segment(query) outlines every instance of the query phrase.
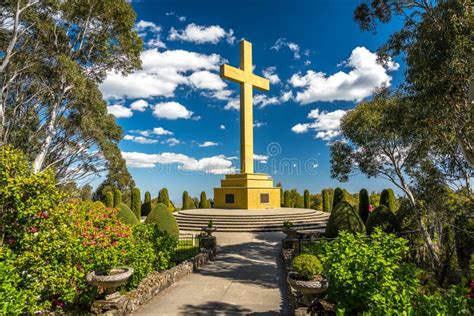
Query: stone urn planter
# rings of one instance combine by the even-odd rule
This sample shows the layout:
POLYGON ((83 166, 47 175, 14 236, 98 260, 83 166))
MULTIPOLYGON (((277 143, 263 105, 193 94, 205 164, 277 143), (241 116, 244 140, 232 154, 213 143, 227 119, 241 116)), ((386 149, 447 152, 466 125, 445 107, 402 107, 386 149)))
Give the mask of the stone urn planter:
POLYGON ((207 238, 208 237, 212 236, 212 232, 213 233, 217 231, 216 227, 211 227, 205 226, 207 227, 203 227, 201 230, 206 233, 207 238))
POLYGON ((290 272, 287 277, 287 281, 294 290, 304 295, 316 295, 325 293, 327 291, 329 284, 328 280, 324 276, 320 275, 316 275, 312 280, 303 280, 299 279, 297 274, 294 272, 290 272))
POLYGON ((119 291, 117 293, 117 288, 126 283, 131 276, 133 275, 134 269, 130 267, 124 267, 122 268, 114 268, 108 271, 108 273, 105 271, 94 271, 88 274, 86 277, 87 282, 93 285, 100 287, 105 288, 105 300, 112 300, 120 297, 119 291))

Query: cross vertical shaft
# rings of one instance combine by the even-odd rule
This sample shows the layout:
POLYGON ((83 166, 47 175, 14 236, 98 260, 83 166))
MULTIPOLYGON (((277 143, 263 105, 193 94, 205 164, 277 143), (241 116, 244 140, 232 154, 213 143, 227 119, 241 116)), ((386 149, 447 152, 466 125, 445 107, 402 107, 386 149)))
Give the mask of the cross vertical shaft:
POLYGON ((240 170, 241 173, 253 173, 253 107, 253 87, 265 91, 269 91, 269 82, 267 79, 257 76, 252 73, 252 44, 244 39, 240 44, 240 68, 236 68, 228 65, 221 65, 221 76, 226 79, 236 82, 240 84, 240 161, 241 165, 240 170))

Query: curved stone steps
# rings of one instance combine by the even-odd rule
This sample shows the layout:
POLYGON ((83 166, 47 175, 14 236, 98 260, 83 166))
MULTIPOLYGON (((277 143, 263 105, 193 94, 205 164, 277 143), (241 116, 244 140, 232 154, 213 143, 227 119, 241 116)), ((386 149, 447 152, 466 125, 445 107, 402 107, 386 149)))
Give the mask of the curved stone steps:
POLYGON ((287 209, 282 208, 271 210, 223 210, 219 209, 189 210, 181 211, 173 213, 179 225, 181 231, 194 232, 198 232, 208 224, 209 220, 212 220, 215 227, 221 232, 254 232, 281 231, 284 221, 290 220, 296 229, 308 231, 320 230, 324 230, 329 214, 313 210, 303 209, 287 209))

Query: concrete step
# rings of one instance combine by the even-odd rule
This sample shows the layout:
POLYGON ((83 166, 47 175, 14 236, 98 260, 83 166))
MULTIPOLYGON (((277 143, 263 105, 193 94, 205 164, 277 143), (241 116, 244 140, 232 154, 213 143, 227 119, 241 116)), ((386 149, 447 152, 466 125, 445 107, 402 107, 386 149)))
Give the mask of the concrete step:
MULTIPOLYGON (((217 228, 217 232, 277 232, 282 230, 282 227, 270 226, 262 226, 258 227, 233 227, 217 228)), ((299 231, 324 231, 326 225, 322 224, 320 225, 310 225, 300 226, 294 227, 299 231)), ((184 226, 186 227, 180 227, 180 231, 200 232, 201 230, 200 228, 190 227, 184 226)))
POLYGON ((273 223, 282 224, 289 219, 292 223, 299 222, 325 221, 329 218, 326 216, 311 216, 309 217, 294 218, 276 219, 227 219, 226 220, 210 218, 206 219, 197 219, 181 217, 175 219, 180 223, 194 223, 207 224, 211 219, 216 226, 220 224, 224 225, 229 224, 252 223, 273 223))

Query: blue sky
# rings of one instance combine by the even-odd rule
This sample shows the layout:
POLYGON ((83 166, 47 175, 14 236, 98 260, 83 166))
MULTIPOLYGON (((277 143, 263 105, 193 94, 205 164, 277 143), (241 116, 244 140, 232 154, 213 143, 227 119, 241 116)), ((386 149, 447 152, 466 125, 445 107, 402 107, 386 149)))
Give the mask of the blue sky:
POLYGON ((367 179, 363 176, 355 176, 347 183, 341 184, 330 178, 330 153, 328 144, 339 138, 339 121, 346 111, 352 108, 360 101, 371 97, 373 89, 385 85, 397 86, 403 78, 403 63, 398 59, 387 65, 377 65, 375 52, 400 25, 396 22, 381 27, 376 34, 361 32, 352 18, 354 9, 360 1, 256 1, 149 1, 132 2, 137 14, 136 29, 143 38, 145 45, 142 55, 143 69, 125 78, 111 72, 100 88, 109 104, 109 112, 115 115, 118 123, 123 128, 125 137, 120 146, 130 171, 141 191, 150 191, 154 197, 161 187, 167 187, 173 200, 179 200, 184 189, 196 197, 203 189, 212 197, 212 188, 217 186, 224 173, 238 172, 239 136, 238 85, 218 78, 218 67, 223 63, 239 66, 239 41, 244 38, 253 44, 254 73, 271 79, 271 87, 268 93, 254 92, 254 150, 257 158, 256 171, 269 173, 286 188, 308 189, 314 193, 328 186, 342 186, 353 192, 365 187, 372 191, 379 191, 391 185, 380 179, 367 179))

